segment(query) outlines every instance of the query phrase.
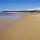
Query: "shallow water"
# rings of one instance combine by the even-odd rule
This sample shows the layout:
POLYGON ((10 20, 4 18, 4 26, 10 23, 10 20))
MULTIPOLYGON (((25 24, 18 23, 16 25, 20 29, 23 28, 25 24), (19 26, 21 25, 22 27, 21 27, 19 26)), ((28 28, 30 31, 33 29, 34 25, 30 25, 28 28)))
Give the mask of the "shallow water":
POLYGON ((17 20, 23 16, 21 14, 20 16, 17 14, 10 14, 12 13, 8 14, 2 13, 4 14, 0 14, 0 17, 7 18, 5 19, 17 20))

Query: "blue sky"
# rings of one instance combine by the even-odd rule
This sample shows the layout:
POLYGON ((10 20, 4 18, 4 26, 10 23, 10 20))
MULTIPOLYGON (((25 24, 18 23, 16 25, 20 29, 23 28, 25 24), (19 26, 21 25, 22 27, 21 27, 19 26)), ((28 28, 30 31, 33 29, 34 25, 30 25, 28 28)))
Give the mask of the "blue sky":
POLYGON ((40 7, 40 0, 0 0, 0 11, 7 10, 22 10, 31 9, 32 7, 32 9, 40 7))

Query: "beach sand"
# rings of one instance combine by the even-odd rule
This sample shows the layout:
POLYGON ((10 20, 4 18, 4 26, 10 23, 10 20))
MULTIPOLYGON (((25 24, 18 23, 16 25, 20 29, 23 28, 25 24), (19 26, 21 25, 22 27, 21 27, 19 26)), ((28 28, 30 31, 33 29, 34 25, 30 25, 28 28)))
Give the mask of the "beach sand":
POLYGON ((16 23, 16 28, 17 26, 16 30, 17 28, 17 33, 18 37, 17 35, 17 40, 40 40, 40 14, 36 14, 36 15, 24 16, 21 20, 16 23))
POLYGON ((26 16, 26 15, 21 18, 20 20, 15 22, 12 20, 8 21, 10 20, 3 19, 3 17, 0 17, 1 21, 0 19, 0 40, 40 40, 40 14, 36 14, 38 15, 32 15, 26 16))

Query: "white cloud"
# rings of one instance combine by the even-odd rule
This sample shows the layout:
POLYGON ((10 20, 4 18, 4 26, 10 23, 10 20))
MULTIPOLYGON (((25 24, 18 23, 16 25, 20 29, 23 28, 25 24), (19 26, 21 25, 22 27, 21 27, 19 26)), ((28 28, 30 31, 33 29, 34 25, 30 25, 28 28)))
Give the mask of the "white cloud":
POLYGON ((37 8, 29 9, 28 10, 28 11, 32 10, 30 11, 36 10, 40 10, 40 7, 37 8))

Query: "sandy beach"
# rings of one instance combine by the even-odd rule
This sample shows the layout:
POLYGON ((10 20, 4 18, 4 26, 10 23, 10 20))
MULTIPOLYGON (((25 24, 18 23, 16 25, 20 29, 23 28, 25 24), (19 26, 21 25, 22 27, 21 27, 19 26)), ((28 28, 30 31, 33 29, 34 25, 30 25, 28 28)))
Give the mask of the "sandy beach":
POLYGON ((15 22, 12 20, 10 20, 10 21, 4 18, 4 20, 2 16, 0 18, 0 40, 40 40, 40 14, 35 14, 37 15, 30 15, 28 16, 26 15, 22 17, 21 18, 20 20, 15 22))
POLYGON ((16 30, 17 28, 17 33, 18 37, 17 35, 18 40, 40 40, 40 14, 39 13, 35 15, 24 16, 21 20, 16 23, 16 28, 17 26, 16 30))

